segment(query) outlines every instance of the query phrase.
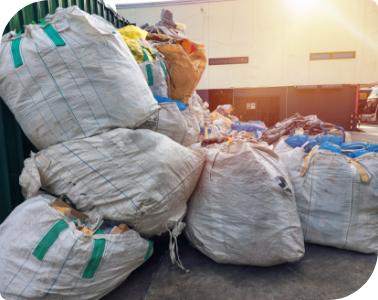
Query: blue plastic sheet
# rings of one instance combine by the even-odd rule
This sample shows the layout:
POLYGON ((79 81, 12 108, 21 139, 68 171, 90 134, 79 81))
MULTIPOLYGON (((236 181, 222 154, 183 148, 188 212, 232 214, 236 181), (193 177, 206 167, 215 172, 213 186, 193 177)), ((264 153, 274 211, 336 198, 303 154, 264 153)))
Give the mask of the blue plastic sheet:
POLYGON ((184 102, 177 100, 172 100, 168 98, 162 97, 155 97, 155 98, 159 104, 162 103, 176 103, 180 111, 184 111, 187 107, 187 106, 184 102))
POLYGON ((304 135, 297 135, 290 137, 285 140, 286 143, 293 148, 298 147, 302 147, 305 143, 309 142, 308 143, 304 148, 305 152, 308 153, 310 152, 312 148, 318 145, 318 144, 315 139, 310 136, 304 135))
POLYGON ((324 142, 319 148, 319 150, 323 149, 324 150, 328 150, 334 153, 343 154, 342 151, 341 147, 338 145, 334 144, 330 142, 324 142))
POLYGON ((318 144, 322 145, 322 144, 327 142, 341 146, 343 143, 343 139, 338 136, 332 135, 322 135, 324 136, 319 136, 315 139, 318 144))
POLYGON ((231 129, 229 133, 230 133, 234 130, 236 130, 239 132, 241 131, 252 132, 254 133, 256 138, 258 138, 259 137, 257 131, 262 131, 264 130, 260 127, 254 125, 246 124, 248 123, 241 124, 240 121, 235 121, 240 123, 234 124, 236 123, 233 123, 231 125, 231 129))
POLYGON ((350 142, 348 143, 344 143, 341 147, 343 154, 351 158, 355 158, 371 152, 377 152, 378 154, 378 146, 377 144, 373 144, 361 142, 350 142))

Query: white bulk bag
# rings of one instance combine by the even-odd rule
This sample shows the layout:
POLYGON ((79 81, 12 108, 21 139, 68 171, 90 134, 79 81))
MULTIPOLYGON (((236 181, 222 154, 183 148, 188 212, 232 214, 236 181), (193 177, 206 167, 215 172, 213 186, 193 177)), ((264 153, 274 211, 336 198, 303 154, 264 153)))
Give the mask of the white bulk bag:
POLYGON ((57 10, 51 21, 44 25, 29 25, 25 27, 25 33, 15 37, 10 33, 3 38, 0 47, 0 96, 11 110, 27 137, 40 150, 68 140, 84 138, 103 133, 118 127, 134 128, 156 113, 159 108, 136 61, 121 36, 111 24, 80 10, 77 6, 57 10))
POLYGON ((237 141, 228 149, 207 149, 206 162, 201 176, 188 204, 188 212, 185 219, 186 225, 185 234, 192 244, 206 255, 219 263, 244 264, 249 265, 268 266, 288 262, 294 262, 300 259, 304 254, 304 243, 292 187, 284 167, 273 151, 266 147, 247 142, 237 141))
POLYGON ((156 114, 148 119, 150 120, 138 127, 141 129, 148 129, 165 135, 169 137, 176 142, 184 146, 189 146, 197 142, 200 132, 200 128, 192 109, 188 107, 184 111, 180 111, 176 103, 160 103, 161 110, 156 114))
MULTIPOLYGON (((105 214, 105 219, 123 221, 143 236, 148 237, 165 232, 168 228, 172 228, 183 219, 186 212, 186 203, 195 187, 201 172, 204 160, 201 154, 177 144, 167 137, 149 130, 117 129, 100 135, 81 140, 72 140, 49 148, 38 153, 25 161, 25 167, 20 178, 20 184, 23 189, 23 194, 28 198, 33 197, 40 186, 52 194, 60 196, 67 193, 71 183, 74 185, 70 193, 78 195, 83 194, 93 196, 96 207, 105 214)), ((75 202, 80 200, 70 199, 75 202)))
POLYGON ((118 234, 102 234, 88 235, 76 229, 75 224, 58 211, 48 205, 56 199, 46 195, 36 197, 26 201, 16 208, 0 226, 0 295, 6 300, 21 299, 35 300, 40 299, 100 299, 114 289, 126 279, 132 271, 141 265, 152 253, 152 242, 142 239, 136 231, 132 230, 118 234))
POLYGON ((302 148, 297 147, 291 151, 282 154, 281 160, 285 165, 294 188, 298 211, 301 221, 304 238, 307 242, 367 253, 378 252, 378 221, 375 217, 378 213, 378 183, 376 179, 378 175, 378 153, 369 153, 353 159, 327 150, 314 150, 307 155, 302 148))

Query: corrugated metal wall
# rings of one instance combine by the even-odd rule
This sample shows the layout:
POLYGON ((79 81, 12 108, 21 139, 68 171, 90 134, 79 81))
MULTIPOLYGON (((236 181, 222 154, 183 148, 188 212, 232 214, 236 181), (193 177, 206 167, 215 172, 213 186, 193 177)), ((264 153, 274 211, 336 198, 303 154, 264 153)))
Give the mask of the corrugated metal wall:
MULTIPOLYGON (((19 177, 23 168, 23 163, 26 158, 30 156, 30 151, 37 152, 37 151, 24 134, 10 111, 0 97, 0 223, 4 221, 5 219, 15 207, 24 201, 19 183, 19 177)), ((19 32, 24 25, 29 25, 32 21, 36 22, 45 17, 48 13, 53 14, 58 6, 64 8, 76 5, 81 9, 91 14, 96 14, 103 17, 113 24, 116 28, 122 28, 130 23, 106 5, 101 1, 95 0, 47 0, 33 3, 23 8, 10 20, 5 29, 4 34, 12 30, 19 32)))

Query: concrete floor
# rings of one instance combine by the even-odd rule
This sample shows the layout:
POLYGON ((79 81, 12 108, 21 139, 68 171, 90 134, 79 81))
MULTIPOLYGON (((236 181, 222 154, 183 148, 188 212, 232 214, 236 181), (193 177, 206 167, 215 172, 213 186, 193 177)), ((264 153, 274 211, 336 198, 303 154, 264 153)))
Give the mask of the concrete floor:
POLYGON ((269 267, 261 267, 218 264, 190 246, 188 241, 182 235, 179 239, 179 254, 184 267, 191 271, 187 274, 176 265, 171 264, 168 248, 169 238, 166 234, 165 236, 154 238, 154 255, 143 265, 132 273, 126 281, 115 290, 102 299, 107 300, 128 300, 195 299, 257 299, 261 300, 270 299, 290 300, 295 299, 322 299, 326 300, 343 298, 353 293, 365 284, 370 277, 376 265, 377 259, 376 254, 365 254, 312 244, 306 244, 306 254, 299 262, 269 267))
MULTIPOLYGON (((170 237, 166 234, 159 237, 154 237, 154 255, 139 268, 132 273, 127 280, 111 293, 102 299, 107 300, 142 299, 146 300, 175 299, 221 299, 278 299, 282 300, 301 299, 323 300, 343 298, 353 293, 365 284, 370 277, 375 267, 377 260, 377 254, 366 254, 306 243, 306 254, 301 260, 295 263, 268 267, 260 267, 217 264, 197 250, 190 246, 184 236, 179 236, 179 255, 184 266, 191 271, 187 274, 177 266, 171 264, 168 247, 170 237)), ((378 124, 372 124, 362 123, 361 132, 351 132, 354 141, 378 142, 378 124)))

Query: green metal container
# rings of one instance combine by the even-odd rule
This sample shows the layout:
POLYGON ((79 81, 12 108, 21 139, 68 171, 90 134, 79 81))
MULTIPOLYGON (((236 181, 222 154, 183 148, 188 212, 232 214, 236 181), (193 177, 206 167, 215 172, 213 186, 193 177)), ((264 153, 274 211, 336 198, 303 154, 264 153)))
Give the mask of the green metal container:
MULTIPOLYGON (((23 168, 23 163, 26 158, 30 156, 31 151, 36 152, 38 151, 30 142, 24 134, 10 111, 2 99, 0 97, 0 223, 4 221, 5 219, 15 207, 24 201, 19 183, 19 177, 23 168)), ((28 25, 32 22, 37 22, 48 14, 54 14, 57 7, 65 8, 76 5, 81 9, 91 14, 96 14, 102 16, 116 27, 119 28, 129 25, 129 22, 119 15, 113 10, 106 6, 104 2, 96 0, 47 0, 33 3, 25 7, 13 16, 7 25, 3 34, 13 30, 19 32, 24 25, 28 25)))

